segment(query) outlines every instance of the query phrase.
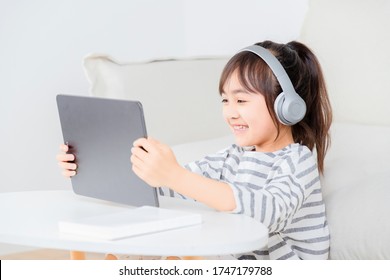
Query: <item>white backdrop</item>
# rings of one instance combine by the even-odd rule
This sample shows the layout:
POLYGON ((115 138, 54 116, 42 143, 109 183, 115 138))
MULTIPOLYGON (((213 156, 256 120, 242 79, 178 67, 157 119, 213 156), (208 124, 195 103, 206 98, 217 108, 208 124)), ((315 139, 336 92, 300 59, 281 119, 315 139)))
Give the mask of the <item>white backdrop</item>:
MULTIPOLYGON (((297 38, 308 7, 308 0, 164 0, 69 0, 65 1, 35 0, 0 0, 0 192, 28 190, 69 188, 70 181, 61 177, 55 158, 62 139, 55 100, 55 94, 62 93, 84 95, 88 94, 88 85, 80 62, 85 55, 92 52, 107 53, 120 60, 127 61, 139 61, 158 58, 193 56, 230 55, 240 48, 258 41, 268 39, 284 42, 297 38)), ((0 255, 6 250, 0 246, 0 255)))

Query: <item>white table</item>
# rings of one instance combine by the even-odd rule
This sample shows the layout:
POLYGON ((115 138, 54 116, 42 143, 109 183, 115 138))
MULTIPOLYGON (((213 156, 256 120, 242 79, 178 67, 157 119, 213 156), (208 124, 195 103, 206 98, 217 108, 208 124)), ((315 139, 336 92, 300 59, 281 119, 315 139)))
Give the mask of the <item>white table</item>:
POLYGON ((268 230, 264 225, 247 216, 217 212, 199 203, 164 197, 160 198, 160 207, 167 208, 188 210, 202 214, 203 223, 200 225, 114 241, 93 240, 61 236, 58 230, 58 220, 118 212, 130 207, 75 195, 72 191, 52 190, 54 191, 36 191, 0 193, 0 242, 44 248, 61 249, 77 251, 138 255, 152 255, 203 256, 222 255, 247 252, 262 248, 268 241, 268 230))

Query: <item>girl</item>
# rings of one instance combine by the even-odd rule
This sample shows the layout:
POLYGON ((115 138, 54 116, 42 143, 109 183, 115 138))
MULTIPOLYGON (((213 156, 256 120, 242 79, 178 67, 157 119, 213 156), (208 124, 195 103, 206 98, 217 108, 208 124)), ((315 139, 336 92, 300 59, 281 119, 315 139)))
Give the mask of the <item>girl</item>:
MULTIPOLYGON (((237 259, 327 259, 329 251, 329 235, 321 189, 319 174, 324 170, 324 159, 330 140, 328 132, 332 118, 331 109, 320 65, 314 54, 304 45, 294 41, 287 44, 279 44, 269 41, 265 41, 242 51, 233 56, 223 70, 220 81, 219 90, 222 98, 223 116, 235 137, 236 143, 222 151, 189 164, 184 168, 179 165, 171 149, 153 138, 142 138, 135 141, 132 150, 131 160, 133 171, 142 179, 153 187, 167 186, 168 190, 160 188, 160 193, 178 197, 194 199, 218 210, 248 215, 265 224, 269 229, 269 239, 268 246, 260 250, 239 255, 237 259), (316 158, 312 153, 315 148, 316 158), (287 94, 288 89, 294 93, 287 94), (280 105, 283 101, 288 104, 280 105)), ((74 155, 59 155, 58 159, 65 170, 64 176, 75 176, 76 164, 67 162, 73 159, 74 155)), ((67 147, 63 145, 62 149, 66 151, 67 147)))

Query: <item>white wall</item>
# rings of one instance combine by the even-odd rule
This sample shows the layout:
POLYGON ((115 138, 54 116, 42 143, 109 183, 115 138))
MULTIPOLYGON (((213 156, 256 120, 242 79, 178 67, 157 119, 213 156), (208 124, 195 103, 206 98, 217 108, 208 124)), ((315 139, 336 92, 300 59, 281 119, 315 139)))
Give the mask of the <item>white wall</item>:
MULTIPOLYGON (((240 48, 258 41, 269 39, 284 42, 298 37, 307 7, 307 0, 185 0, 109 0, 105 1, 93 0, 69 0, 65 1, 35 0, 0 0, 0 192, 28 190, 69 188, 70 182, 61 177, 54 157, 62 140, 55 101, 55 95, 59 93, 69 93, 83 95, 88 94, 88 85, 81 66, 82 56, 92 52, 107 53, 118 59, 127 61, 179 56, 230 55, 240 48)), ((0 255, 4 252, 0 243, 0 255)))
POLYGON ((0 170, 1 174, 0 191, 8 191, 40 189, 49 189, 67 186, 69 182, 61 178, 55 157, 61 137, 56 108, 55 95, 61 93, 86 94, 89 90, 81 65, 82 56, 90 52, 105 52, 120 56, 126 56, 130 59, 145 59, 150 57, 169 56, 183 53, 185 43, 184 39, 183 14, 176 12, 183 10, 181 0, 160 1, 142 0, 127 1, 123 0, 105 1, 47 1, 39 0, 35 1, 19 0, 2 2, 0 8, 0 103, 0 148, 0 170))

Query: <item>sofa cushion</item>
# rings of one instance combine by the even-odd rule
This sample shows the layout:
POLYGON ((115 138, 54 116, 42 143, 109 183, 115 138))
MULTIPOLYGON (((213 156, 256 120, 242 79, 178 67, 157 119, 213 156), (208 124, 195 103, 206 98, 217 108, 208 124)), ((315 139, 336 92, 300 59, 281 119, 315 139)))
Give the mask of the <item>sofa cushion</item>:
POLYGON ((332 145, 326 157, 324 177, 322 181, 323 185, 323 191, 331 237, 331 245, 330 258, 335 259, 390 259, 390 244, 389 240, 390 228, 390 220, 388 216, 390 212, 390 155, 389 151, 390 135, 390 126, 376 126, 342 123, 334 123, 331 129, 332 135, 332 145))
POLYGON ((148 135, 168 144, 176 144, 223 136, 229 133, 222 117, 222 107, 218 90, 219 77, 228 58, 190 59, 179 59, 155 61, 143 63, 120 63, 106 55, 91 54, 84 58, 84 68, 91 85, 90 90, 91 95, 99 97, 138 100, 143 104, 148 135))

